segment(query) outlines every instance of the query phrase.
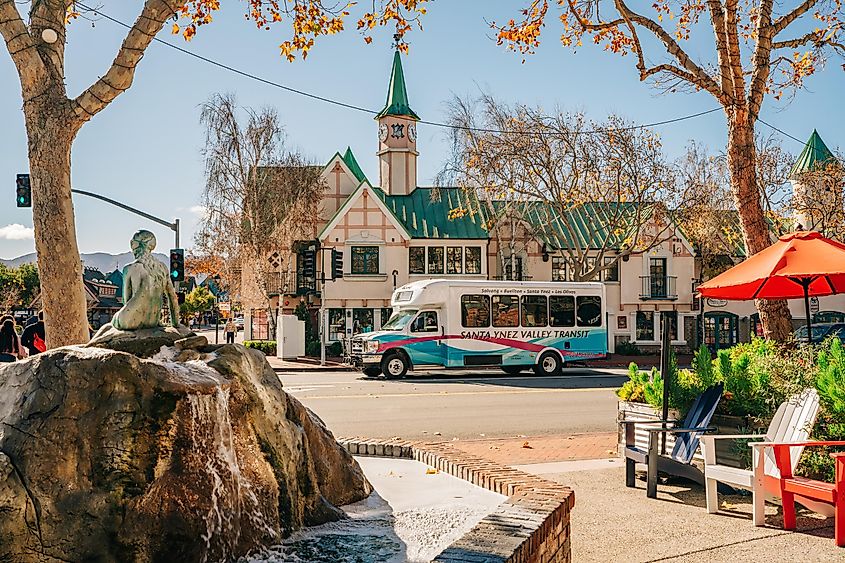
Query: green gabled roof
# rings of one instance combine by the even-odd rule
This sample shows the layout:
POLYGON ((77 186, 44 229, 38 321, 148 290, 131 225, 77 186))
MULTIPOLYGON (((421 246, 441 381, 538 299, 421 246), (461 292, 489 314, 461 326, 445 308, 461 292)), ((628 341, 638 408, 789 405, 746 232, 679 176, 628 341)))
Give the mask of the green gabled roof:
POLYGON ((367 179, 352 152, 351 147, 347 147, 345 154, 341 158, 349 168, 359 183, 367 180, 367 179))
POLYGON ((792 178, 800 174, 817 170, 832 162, 837 161, 835 157, 825 144, 815 129, 814 129, 802 152, 793 166, 788 177, 792 178))
POLYGON ((489 234, 485 227, 485 221, 475 210, 478 205, 469 205, 465 191, 459 188, 438 188, 434 194, 436 188, 417 188, 408 195, 388 195, 379 188, 373 190, 382 200, 398 221, 402 223, 412 238, 433 239, 489 239, 489 234), (450 218, 450 212, 456 209, 468 210, 460 217, 450 218))
MULTIPOLYGON (((516 216, 525 219, 534 230, 537 237, 554 249, 583 248, 621 248, 624 242, 623 238, 628 232, 611 233, 607 230, 609 225, 624 225, 629 219, 632 226, 643 219, 635 217, 641 204, 610 202, 590 202, 570 207, 562 214, 556 207, 541 201, 529 201, 519 204, 525 208, 517 210, 516 216)), ((648 213, 647 209, 639 213, 648 213)))
POLYGON ((419 121, 419 116, 410 108, 401 61, 401 57, 398 49, 394 55, 393 63, 387 98, 385 106, 376 116, 376 119, 389 115, 410 117, 419 121))

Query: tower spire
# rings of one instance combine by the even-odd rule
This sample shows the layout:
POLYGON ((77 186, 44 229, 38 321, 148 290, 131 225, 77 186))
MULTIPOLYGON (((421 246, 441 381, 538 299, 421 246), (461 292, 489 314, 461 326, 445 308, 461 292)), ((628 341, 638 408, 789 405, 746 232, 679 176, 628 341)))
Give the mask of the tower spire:
POLYGON ((376 115, 375 120, 389 115, 409 117, 416 120, 420 119, 418 115, 410 108, 403 70, 401 62, 401 57, 397 42, 394 56, 386 103, 383 109, 376 115))

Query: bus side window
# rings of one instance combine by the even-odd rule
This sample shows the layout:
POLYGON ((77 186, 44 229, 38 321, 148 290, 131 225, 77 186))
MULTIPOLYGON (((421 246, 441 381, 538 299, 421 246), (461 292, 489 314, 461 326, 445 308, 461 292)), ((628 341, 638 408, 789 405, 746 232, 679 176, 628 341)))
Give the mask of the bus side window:
POLYGON ((601 326, 602 322, 602 309, 600 296, 577 296, 577 322, 578 326, 591 327, 601 326))
POLYGON ((519 298, 515 295, 495 295, 491 297, 492 305, 492 312, 493 316, 492 323, 494 327, 519 327, 519 298))
POLYGON ((548 308, 546 296, 529 296, 527 295, 522 297, 522 312, 521 319, 523 327, 547 327, 548 308))
POLYGON ((411 332, 438 332, 437 313, 433 311, 426 311, 419 314, 413 322, 411 326, 411 332))
POLYGON ((553 327, 571 327, 575 326, 575 299, 571 296, 549 296, 550 310, 550 325, 553 327))
POLYGON ((489 296, 474 294, 461 295, 461 312, 462 326, 465 328, 487 328, 490 324, 490 301, 489 296))

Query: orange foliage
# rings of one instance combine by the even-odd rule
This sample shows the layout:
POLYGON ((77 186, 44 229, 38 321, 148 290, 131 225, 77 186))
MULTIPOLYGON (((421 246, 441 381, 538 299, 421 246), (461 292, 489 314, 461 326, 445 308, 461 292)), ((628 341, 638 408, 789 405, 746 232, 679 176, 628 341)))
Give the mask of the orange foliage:
MULTIPOLYGON (((290 38, 279 44, 281 54, 289 61, 295 60, 298 55, 305 59, 319 36, 336 34, 344 30, 344 23, 356 2, 334 4, 316 0, 248 0, 248 8, 245 17, 254 22, 259 29, 270 29, 271 25, 289 20, 292 33, 290 38)), ((364 41, 369 44, 373 40, 368 31, 379 26, 394 25, 400 51, 407 52, 408 46, 401 40, 415 22, 421 29, 419 17, 427 12, 424 6, 429 0, 379 0, 372 3, 371 10, 361 14, 356 26, 364 35, 364 41)), ((172 34, 182 34, 185 40, 191 40, 199 27, 212 22, 214 13, 220 9, 220 0, 187 0, 180 10, 178 21, 172 28, 172 34)))

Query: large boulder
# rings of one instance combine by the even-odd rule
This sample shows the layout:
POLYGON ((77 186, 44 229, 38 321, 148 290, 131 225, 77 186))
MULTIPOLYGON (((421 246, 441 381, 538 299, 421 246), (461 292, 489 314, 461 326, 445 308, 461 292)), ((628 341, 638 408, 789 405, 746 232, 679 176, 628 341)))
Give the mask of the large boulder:
POLYGON ((356 462, 337 444, 320 419, 287 393, 261 353, 238 345, 210 346, 203 339, 180 333, 133 335, 115 333, 89 347, 64 347, 0 368, 0 561, 229 561, 265 545, 274 543, 298 528, 344 517, 338 506, 366 498, 372 490, 356 462), (108 348, 110 339, 146 358, 108 348), (151 356, 152 343, 137 340, 152 339, 159 351, 151 356))

